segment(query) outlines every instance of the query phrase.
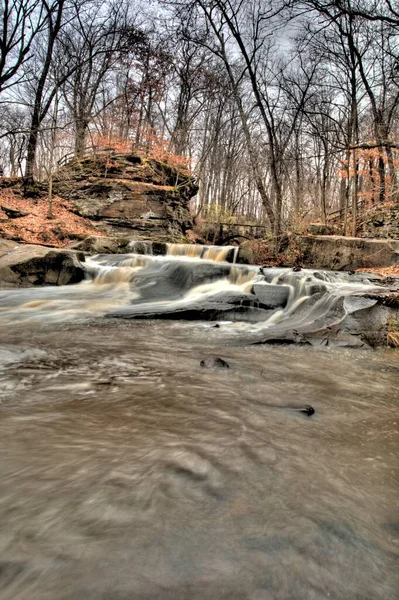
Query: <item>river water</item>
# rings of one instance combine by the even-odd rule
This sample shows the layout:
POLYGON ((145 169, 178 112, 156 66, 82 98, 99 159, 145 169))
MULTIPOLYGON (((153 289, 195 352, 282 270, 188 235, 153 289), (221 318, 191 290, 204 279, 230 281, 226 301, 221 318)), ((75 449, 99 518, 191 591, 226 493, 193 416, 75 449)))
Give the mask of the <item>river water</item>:
MULTIPOLYGON (((396 350, 357 350, 284 346, 248 345, 206 322, 108 320, 95 316, 82 322, 74 317, 51 318, 49 309, 41 319, 28 319, 22 309, 11 318, 3 304, 4 317, 0 321, 0 521, 1 525, 0 600, 391 600, 399 598, 399 505, 398 416, 399 358, 396 350), (199 362, 209 356, 223 357, 231 369, 203 369, 199 362), (311 404, 317 412, 310 418, 294 409, 311 404)), ((11 305, 15 308, 15 296, 10 291, 11 305)))

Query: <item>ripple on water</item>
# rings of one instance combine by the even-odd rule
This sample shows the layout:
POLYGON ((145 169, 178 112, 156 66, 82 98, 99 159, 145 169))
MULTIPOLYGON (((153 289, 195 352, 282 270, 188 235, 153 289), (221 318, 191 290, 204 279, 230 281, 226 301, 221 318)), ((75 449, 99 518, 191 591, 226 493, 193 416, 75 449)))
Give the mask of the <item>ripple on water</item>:
POLYGON ((389 351, 369 353, 317 351, 300 348, 255 348, 226 345, 217 332, 190 324, 138 324, 56 328, 29 327, 9 329, 2 345, 4 360, 0 373, 2 396, 0 427, 0 509, 1 535, 0 595, 3 600, 154 599, 189 600, 258 600, 397 599, 397 560, 399 552, 397 529, 398 466, 397 455, 398 424, 396 400, 397 374, 395 368, 397 356, 389 351), (201 370, 200 361, 207 355, 223 356, 232 366, 227 372, 201 370), (310 419, 281 407, 312 404, 317 413, 310 419))

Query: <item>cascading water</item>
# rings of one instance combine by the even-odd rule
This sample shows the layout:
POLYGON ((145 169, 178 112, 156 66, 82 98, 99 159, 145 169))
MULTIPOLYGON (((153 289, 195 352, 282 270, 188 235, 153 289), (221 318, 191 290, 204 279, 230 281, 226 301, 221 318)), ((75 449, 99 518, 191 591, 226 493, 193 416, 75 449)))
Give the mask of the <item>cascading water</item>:
POLYGON ((4 292, 0 294, 0 314, 5 318, 63 321, 91 316, 131 319, 149 318, 182 319, 223 322, 225 331, 237 333, 237 325, 242 323, 241 331, 253 337, 253 341, 266 341, 275 337, 289 340, 340 323, 350 312, 346 298, 363 294, 375 288, 365 277, 308 270, 274 269, 229 264, 226 260, 233 249, 171 244, 166 256, 153 256, 150 245, 140 246, 140 254, 99 255, 89 259, 83 265, 88 279, 84 283, 63 288, 44 288, 4 292), (228 323, 236 324, 233 328, 228 323))
POLYGON ((77 285, 0 290, 0 517, 1 527, 0 600, 141 600, 332 600, 397 600, 398 556, 397 397, 399 369, 396 351, 385 347, 372 352, 256 345, 258 341, 308 343, 327 339, 334 329, 341 345, 345 322, 374 302, 374 284, 361 275, 242 266, 210 258, 209 251, 174 248, 172 254, 148 244, 133 246, 131 254, 99 255, 85 261, 86 280, 77 285), (220 356, 231 368, 202 368, 220 356), (302 409, 309 404, 316 410, 310 419, 302 409))
POLYGON ((190 258, 200 258, 206 260, 211 260, 217 262, 227 262, 236 263, 237 261, 239 248, 232 246, 220 247, 222 246, 203 246, 194 244, 190 245, 184 244, 168 244, 167 249, 167 256, 174 256, 190 258))

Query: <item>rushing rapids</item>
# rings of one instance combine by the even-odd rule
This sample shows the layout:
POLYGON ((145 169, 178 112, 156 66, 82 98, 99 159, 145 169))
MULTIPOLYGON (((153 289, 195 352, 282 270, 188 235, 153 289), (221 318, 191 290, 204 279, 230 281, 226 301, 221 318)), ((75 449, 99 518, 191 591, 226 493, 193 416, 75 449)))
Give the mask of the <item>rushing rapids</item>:
MULTIPOLYGON (((378 288, 361 276, 240 266, 224 260, 182 255, 181 249, 159 254, 147 243, 128 255, 98 255, 85 262, 86 281, 76 285, 4 290, 0 292, 0 567, 0 600, 242 600, 397 600, 398 519, 397 398, 399 371, 397 352, 383 347, 371 352, 329 347, 332 331, 339 346, 344 342, 342 330, 353 329, 358 314, 368 314, 378 288), (320 348, 252 344, 277 341, 325 344, 320 348)), ((355 335, 348 345, 361 345, 355 335)))
MULTIPOLYGON (((374 305, 377 301, 363 296, 376 289, 376 285, 361 275, 303 270, 264 268, 234 264, 238 249, 176 244, 168 245, 166 255, 154 255, 152 245, 137 241, 131 248, 136 251, 129 254, 97 255, 82 264, 87 278, 85 282, 75 285, 0 292, 0 319, 64 321, 97 317, 132 319, 178 319, 219 322, 227 335, 240 333, 246 342, 279 341, 318 343, 326 339, 326 329, 340 324, 352 313, 374 305)), ((363 345, 357 338, 351 337, 349 345, 363 345)), ((347 344, 349 340, 341 335, 340 342, 347 344)))

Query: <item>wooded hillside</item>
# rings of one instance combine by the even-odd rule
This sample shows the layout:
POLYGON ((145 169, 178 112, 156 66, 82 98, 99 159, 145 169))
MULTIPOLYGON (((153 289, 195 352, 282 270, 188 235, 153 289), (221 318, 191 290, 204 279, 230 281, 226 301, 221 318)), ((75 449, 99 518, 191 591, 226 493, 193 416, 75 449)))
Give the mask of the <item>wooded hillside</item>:
POLYGON ((330 213, 339 210, 345 232, 355 234, 356 215, 367 207, 385 201, 398 202, 399 133, 398 128, 399 86, 399 10, 397 2, 382 0, 161 0, 156 1, 112 0, 105 3, 94 0, 0 0, 0 160, 4 176, 24 175, 26 192, 30 192, 33 179, 50 179, 63 157, 79 156, 97 149, 131 150, 195 172, 200 189, 192 212, 217 222, 225 219, 266 224, 276 236, 307 218, 327 221, 330 213))

